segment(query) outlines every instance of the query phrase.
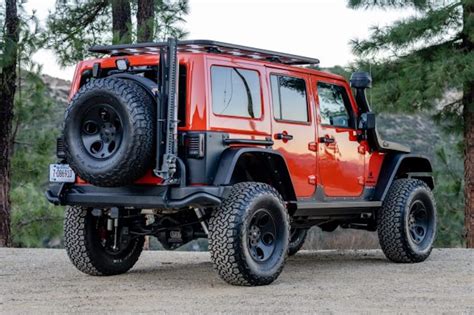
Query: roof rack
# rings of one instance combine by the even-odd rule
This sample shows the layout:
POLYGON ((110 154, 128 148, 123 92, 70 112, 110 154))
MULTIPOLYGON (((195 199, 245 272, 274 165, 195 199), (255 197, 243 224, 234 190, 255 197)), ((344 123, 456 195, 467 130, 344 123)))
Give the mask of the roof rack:
MULTIPOLYGON (((209 40, 184 40, 177 42, 177 47, 179 52, 198 53, 214 53, 230 55, 249 58, 258 60, 262 60, 290 65, 311 65, 319 64, 319 60, 314 58, 305 57, 284 53, 261 49, 232 44, 209 40)), ((94 46, 89 49, 90 52, 114 55, 125 55, 148 54, 158 55, 161 49, 166 47, 169 44, 166 42, 154 42, 150 43, 128 44, 118 45, 94 46)))

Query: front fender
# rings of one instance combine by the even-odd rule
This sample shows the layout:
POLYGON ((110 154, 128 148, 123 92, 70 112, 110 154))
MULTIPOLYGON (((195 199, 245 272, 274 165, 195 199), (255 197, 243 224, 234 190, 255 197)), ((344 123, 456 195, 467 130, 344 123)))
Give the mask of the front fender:
POLYGON ((374 196, 374 200, 378 200, 383 201, 385 198, 393 181, 398 178, 416 178, 424 181, 432 190, 434 187, 434 180, 432 174, 432 166, 430 160, 426 157, 421 155, 397 153, 387 154, 382 165, 374 196))

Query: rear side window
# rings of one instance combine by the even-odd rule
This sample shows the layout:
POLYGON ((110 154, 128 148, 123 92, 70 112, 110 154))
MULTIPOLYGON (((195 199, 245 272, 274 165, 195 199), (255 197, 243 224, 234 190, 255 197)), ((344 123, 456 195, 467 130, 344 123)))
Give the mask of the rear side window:
POLYGON ((352 123, 350 107, 350 102, 344 87, 336 85, 320 82, 318 85, 318 92, 321 120, 321 125, 326 125, 346 128, 351 127, 352 123))
POLYGON ((298 78, 283 76, 271 75, 271 83, 274 118, 278 120, 284 120, 300 122, 308 122, 308 111, 305 80, 298 78))
POLYGON ((259 75, 257 71, 243 69, 232 67, 212 66, 211 72, 212 106, 214 114, 220 115, 235 116, 249 118, 261 118, 261 100, 259 75))

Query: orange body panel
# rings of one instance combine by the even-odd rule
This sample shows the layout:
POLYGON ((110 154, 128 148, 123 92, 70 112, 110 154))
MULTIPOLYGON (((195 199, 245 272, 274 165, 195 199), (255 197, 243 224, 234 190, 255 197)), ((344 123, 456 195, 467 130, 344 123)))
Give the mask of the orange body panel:
MULTIPOLYGON (((357 115, 357 107, 349 85, 342 77, 319 71, 233 56, 205 53, 179 53, 179 63, 187 67, 187 85, 186 116, 184 126, 180 127, 179 131, 220 131, 228 133, 231 138, 265 139, 272 138, 275 142, 273 149, 277 150, 285 157, 297 197, 309 197, 314 194, 316 185, 322 185, 327 196, 345 196, 352 197, 361 195, 364 188, 374 186, 378 178, 384 155, 376 152, 370 154, 366 142, 357 140, 357 131, 352 129, 337 128, 321 125, 317 87, 319 81, 340 85, 344 87, 348 93, 354 114, 357 115), (251 119, 213 114, 212 110, 210 69, 214 65, 242 68, 257 71, 259 76, 261 88, 262 114, 259 119, 251 119), (269 77, 271 73, 279 74, 302 78, 306 83, 309 119, 309 123, 294 123, 275 120, 272 108, 272 98, 269 77), (292 141, 275 140, 276 133, 284 133, 294 136, 292 141), (333 137, 336 142, 329 144, 319 142, 319 137, 333 137)), ((135 55, 124 57, 114 57, 82 61, 77 65, 69 96, 70 100, 79 88, 81 75, 85 70, 92 69, 94 63, 100 63, 102 68, 115 68, 116 59, 128 58, 130 66, 156 65, 159 61, 158 55, 135 55)), ((160 184, 161 180, 149 172, 135 184, 160 184)), ((86 184, 79 179, 77 183, 86 184)))
MULTIPOLYGON (((365 182, 365 152, 361 153, 358 147, 361 145, 357 139, 357 131, 351 128, 343 128, 321 125, 321 119, 318 96, 316 99, 318 106, 317 116, 319 137, 334 139, 334 143, 320 143, 318 152, 319 156, 319 172, 321 183, 327 196, 339 197, 346 196, 354 197, 361 195, 365 182)), ((317 96, 317 82, 323 82, 343 86, 348 92, 350 89, 345 81, 323 78, 315 78, 312 84, 317 96)), ((352 110, 357 116, 357 107, 350 95, 350 101, 352 106, 352 110)))

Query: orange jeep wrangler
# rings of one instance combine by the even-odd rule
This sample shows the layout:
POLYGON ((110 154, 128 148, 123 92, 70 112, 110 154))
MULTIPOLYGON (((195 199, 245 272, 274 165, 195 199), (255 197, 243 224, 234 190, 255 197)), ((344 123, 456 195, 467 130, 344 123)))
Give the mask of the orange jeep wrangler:
POLYGON ((349 85, 342 77, 304 67, 319 64, 316 59, 213 41, 170 39, 166 42, 92 47, 89 51, 110 56, 79 62, 75 72, 62 135, 57 142, 58 163, 50 166, 50 185, 46 194, 49 201, 58 205, 67 205, 65 223, 65 246, 72 263, 81 271, 91 275, 113 275, 126 272, 136 263, 143 248, 145 236, 155 236, 165 249, 174 249, 197 238, 208 238, 211 259, 220 277, 231 285, 268 285, 279 276, 288 255, 293 255, 303 246, 308 228, 315 225, 327 232, 340 227, 378 231, 381 247, 389 260, 406 263, 421 262, 430 255, 436 232, 436 210, 432 190, 434 186, 430 161, 426 157, 410 154, 409 148, 380 138, 364 91, 372 85, 368 73, 358 72, 353 74, 349 85))

